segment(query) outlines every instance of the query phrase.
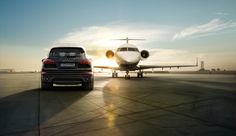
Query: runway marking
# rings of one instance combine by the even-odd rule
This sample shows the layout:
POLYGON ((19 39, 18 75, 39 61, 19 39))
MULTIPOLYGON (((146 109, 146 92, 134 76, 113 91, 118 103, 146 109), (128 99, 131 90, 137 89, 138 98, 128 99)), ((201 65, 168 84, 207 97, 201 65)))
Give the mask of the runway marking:
POLYGON ((38 132, 38 136, 40 136, 40 123, 41 125, 40 118, 40 92, 42 91, 38 90, 38 118, 37 116, 38 121, 37 125, 39 126, 37 126, 38 132))
MULTIPOLYGON (((105 113, 101 114, 90 119, 89 120, 76 122, 63 124, 55 125, 41 128, 41 130, 53 128, 65 126, 70 126, 81 125, 85 123, 87 123, 91 121, 97 121, 95 120, 106 119, 104 118, 99 118, 105 115, 103 114, 105 113)), ((97 105, 97 104, 93 102, 88 99, 88 103, 89 102, 99 107, 98 109, 92 110, 94 111, 100 109, 102 109, 108 112, 114 112, 116 109, 108 111, 105 107, 107 107, 107 105, 103 106, 97 105)), ((138 120, 130 119, 124 116, 118 115, 119 114, 115 115, 118 117, 122 117, 126 118, 130 120, 133 120, 126 123, 117 124, 114 126, 119 126, 129 124, 134 122, 138 122, 138 120)), ((104 127, 100 128, 87 131, 85 131, 77 133, 72 133, 75 134, 79 134, 89 132, 105 129, 110 128, 108 127, 104 127)), ((147 110, 139 112, 131 112, 134 114, 150 111, 157 110, 155 109, 150 109, 152 110, 147 110)), ((65 130, 69 128, 66 128, 61 130, 60 131, 53 134, 51 135, 56 135, 61 132, 65 131, 65 130)), ((145 96, 147 95, 143 96, 143 97, 147 97, 145 96)), ((88 112, 83 113, 85 114, 88 112)), ((128 102, 131 103, 133 102, 128 102)), ((118 95, 117 97, 119 97, 118 95)), ((120 106, 119 108, 121 108, 120 106)))
POLYGON ((177 81, 175 82, 180 83, 190 85, 201 87, 209 88, 213 89, 217 89, 231 91, 236 91, 236 89, 234 88, 224 86, 218 85, 214 85, 207 83, 200 83, 188 81, 177 81))
POLYGON ((104 87, 109 81, 96 81, 95 87, 100 88, 104 87))
MULTIPOLYGON (((118 113, 117 116, 126 118, 133 121, 117 124, 113 127, 120 126, 122 126, 128 124, 129 124, 140 121, 150 125, 151 126, 153 126, 153 124, 146 122, 144 122, 148 119, 157 118, 155 117, 157 116, 143 119, 133 119, 128 117, 128 116, 138 114, 149 112, 157 110, 161 110, 188 118, 189 118, 206 123, 205 125, 209 124, 210 125, 214 125, 232 130, 236 129, 234 127, 218 123, 217 123, 196 117, 193 115, 186 114, 180 111, 174 111, 174 109, 169 109, 176 107, 184 105, 197 103, 207 101, 214 99, 218 99, 221 97, 217 97, 202 99, 195 101, 186 102, 174 105, 166 106, 167 107, 162 107, 151 104, 147 102, 143 102, 138 99, 141 99, 149 96, 153 94, 151 93, 143 93, 143 97, 137 97, 141 95, 138 94, 134 97, 121 95, 123 94, 117 95, 120 93, 114 93, 106 91, 104 91, 100 88, 104 88, 104 87, 109 81, 106 80, 102 81, 95 81, 96 83, 98 82, 98 85, 94 85, 99 89, 95 89, 90 92, 98 91, 104 93, 111 95, 111 97, 119 97, 123 99, 129 100, 128 104, 133 103, 138 103, 153 107, 154 109, 142 111, 128 113, 124 115, 122 115, 118 113)), ((40 129, 42 130, 59 127, 61 126, 70 127, 78 125, 83 125, 84 123, 88 123, 92 121, 97 121, 105 118, 99 118, 105 115, 101 113, 101 114, 92 118, 88 120, 82 121, 78 121, 76 122, 57 125, 44 127, 40 128, 40 126, 38 128, 39 133, 38 133, 40 136, 40 129)), ((210 86, 206 85, 207 86, 201 85, 205 83, 196 83, 189 81, 188 81, 187 81, 165 80, 169 82, 170 82, 186 84, 199 87, 206 88, 225 90, 225 88, 220 88, 210 84, 210 86)), ((99 127, 94 129, 82 131, 77 133, 72 133, 74 134, 78 134, 96 131, 109 128, 109 127, 99 127)), ((99 109, 103 109, 106 111, 111 112, 115 112, 116 109, 107 111, 106 106, 97 106, 100 108, 89 111, 90 112, 92 112, 99 109)), ((61 105, 65 107, 64 104, 63 99, 57 95, 56 96, 61 105)), ((38 114, 40 119, 40 91, 41 90, 38 90, 39 94, 38 96, 39 100, 39 105, 38 114)), ((19 133, 20 134, 24 132, 29 132, 27 131, 21 131, 17 132, 12 132, 8 134, 15 134, 19 133)), ((72 120, 76 117, 82 115, 80 114, 78 116, 77 114, 68 119, 68 120, 72 120)), ((127 110, 123 108, 122 107, 117 107, 123 110, 127 110)), ((81 114, 84 114, 89 113, 86 111, 81 114)), ((40 120, 39 118, 38 120, 39 126, 40 124, 40 120)), ((53 134, 51 135, 54 135, 58 134, 57 132, 53 134)), ((97 103, 95 103, 91 101, 91 103, 95 104, 97 103)), ((62 130, 65 130, 69 128, 66 128, 62 130)), ((66 134, 64 135, 68 135, 70 134, 66 134)), ((233 88, 228 87, 231 89, 233 88)))
MULTIPOLYGON (((235 128, 231 126, 219 124, 220 123, 211 122, 207 120, 206 120, 196 117, 186 114, 178 112, 171 110, 167 107, 168 108, 164 107, 165 108, 158 106, 154 105, 145 103, 146 102, 141 102, 137 100, 127 97, 118 95, 116 94, 112 94, 123 98, 125 98, 135 102, 143 104, 157 108, 171 113, 175 113, 175 114, 190 118, 196 120, 209 124, 215 125, 221 127, 226 128, 232 130, 236 131, 235 130, 235 128)), ((194 102, 191 103, 198 103, 194 101, 194 102)), ((171 108, 173 108, 172 106, 171 108)))

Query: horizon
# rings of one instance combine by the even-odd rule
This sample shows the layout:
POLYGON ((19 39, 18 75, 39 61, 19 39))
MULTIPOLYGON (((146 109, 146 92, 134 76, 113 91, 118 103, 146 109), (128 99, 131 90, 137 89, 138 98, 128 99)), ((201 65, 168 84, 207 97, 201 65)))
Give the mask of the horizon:
MULTIPOLYGON (((76 1, 66 1, 56 0, 48 1, 13 0, 11 1, 0 1, 0 15, 1 19, 0 26, 0 69, 5 69, 12 68, 18 71, 40 71, 41 67, 41 60, 47 57, 48 52, 51 47, 60 46, 82 46, 86 49, 89 56, 94 62, 94 65, 99 65, 109 62, 105 57, 105 50, 114 49, 125 42, 111 40, 127 37, 145 39, 144 41, 132 41, 131 44, 135 44, 140 50, 145 49, 150 52, 150 57, 146 60, 139 63, 142 64, 156 65, 169 64, 194 64, 196 58, 205 62, 205 69, 219 68, 223 70, 236 70, 235 52, 236 50, 236 8, 235 10, 236 1, 232 0, 218 1, 207 0, 191 1, 184 0, 182 3, 170 0, 162 1, 149 0, 143 1, 121 0, 117 1, 113 0, 91 1, 80 0, 76 1)), ((181 68, 180 71, 197 70, 201 68, 181 68)))

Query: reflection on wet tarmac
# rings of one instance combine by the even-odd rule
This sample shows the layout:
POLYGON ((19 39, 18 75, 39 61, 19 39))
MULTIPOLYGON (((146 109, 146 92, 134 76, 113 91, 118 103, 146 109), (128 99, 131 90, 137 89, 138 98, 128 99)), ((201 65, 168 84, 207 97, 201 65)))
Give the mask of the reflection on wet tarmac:
POLYGON ((111 135, 115 136, 124 135, 199 135, 236 135, 235 117, 236 113, 236 79, 234 75, 192 75, 164 74, 148 75, 144 78, 131 78, 131 80, 126 80, 123 78, 113 78, 102 76, 95 76, 95 89, 91 91, 85 91, 80 87, 57 87, 49 91, 43 91, 39 89, 40 74, 0 74, 0 135, 82 135, 111 135), (14 81, 19 79, 19 82, 14 81))
POLYGON ((103 88, 112 92, 115 92, 119 90, 120 88, 120 82, 116 80, 115 80, 111 83, 107 83, 104 87, 106 88, 103 88))

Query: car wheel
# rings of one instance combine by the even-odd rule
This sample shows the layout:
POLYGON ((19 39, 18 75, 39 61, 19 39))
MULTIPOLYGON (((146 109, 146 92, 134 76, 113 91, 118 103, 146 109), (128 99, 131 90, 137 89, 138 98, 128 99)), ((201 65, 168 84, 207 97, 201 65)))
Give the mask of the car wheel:
POLYGON ((41 89, 43 90, 47 90, 52 88, 53 87, 52 83, 41 83, 41 89))
POLYGON ((88 82, 90 83, 83 83, 83 88, 86 90, 90 90, 88 91, 93 90, 94 86, 94 83, 92 82, 88 82))

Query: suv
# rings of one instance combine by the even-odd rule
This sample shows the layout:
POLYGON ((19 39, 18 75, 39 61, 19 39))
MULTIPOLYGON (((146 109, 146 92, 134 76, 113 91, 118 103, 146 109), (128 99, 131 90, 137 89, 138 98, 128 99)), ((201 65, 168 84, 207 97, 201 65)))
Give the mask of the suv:
POLYGON ((50 52, 47 58, 42 60, 41 81, 41 88, 45 90, 45 89, 49 89, 53 87, 53 84, 66 85, 71 85, 82 84, 82 87, 87 90, 92 90, 94 87, 94 78, 92 69, 92 65, 90 60, 86 58, 86 54, 84 49, 81 47, 55 47, 50 50, 50 52))

